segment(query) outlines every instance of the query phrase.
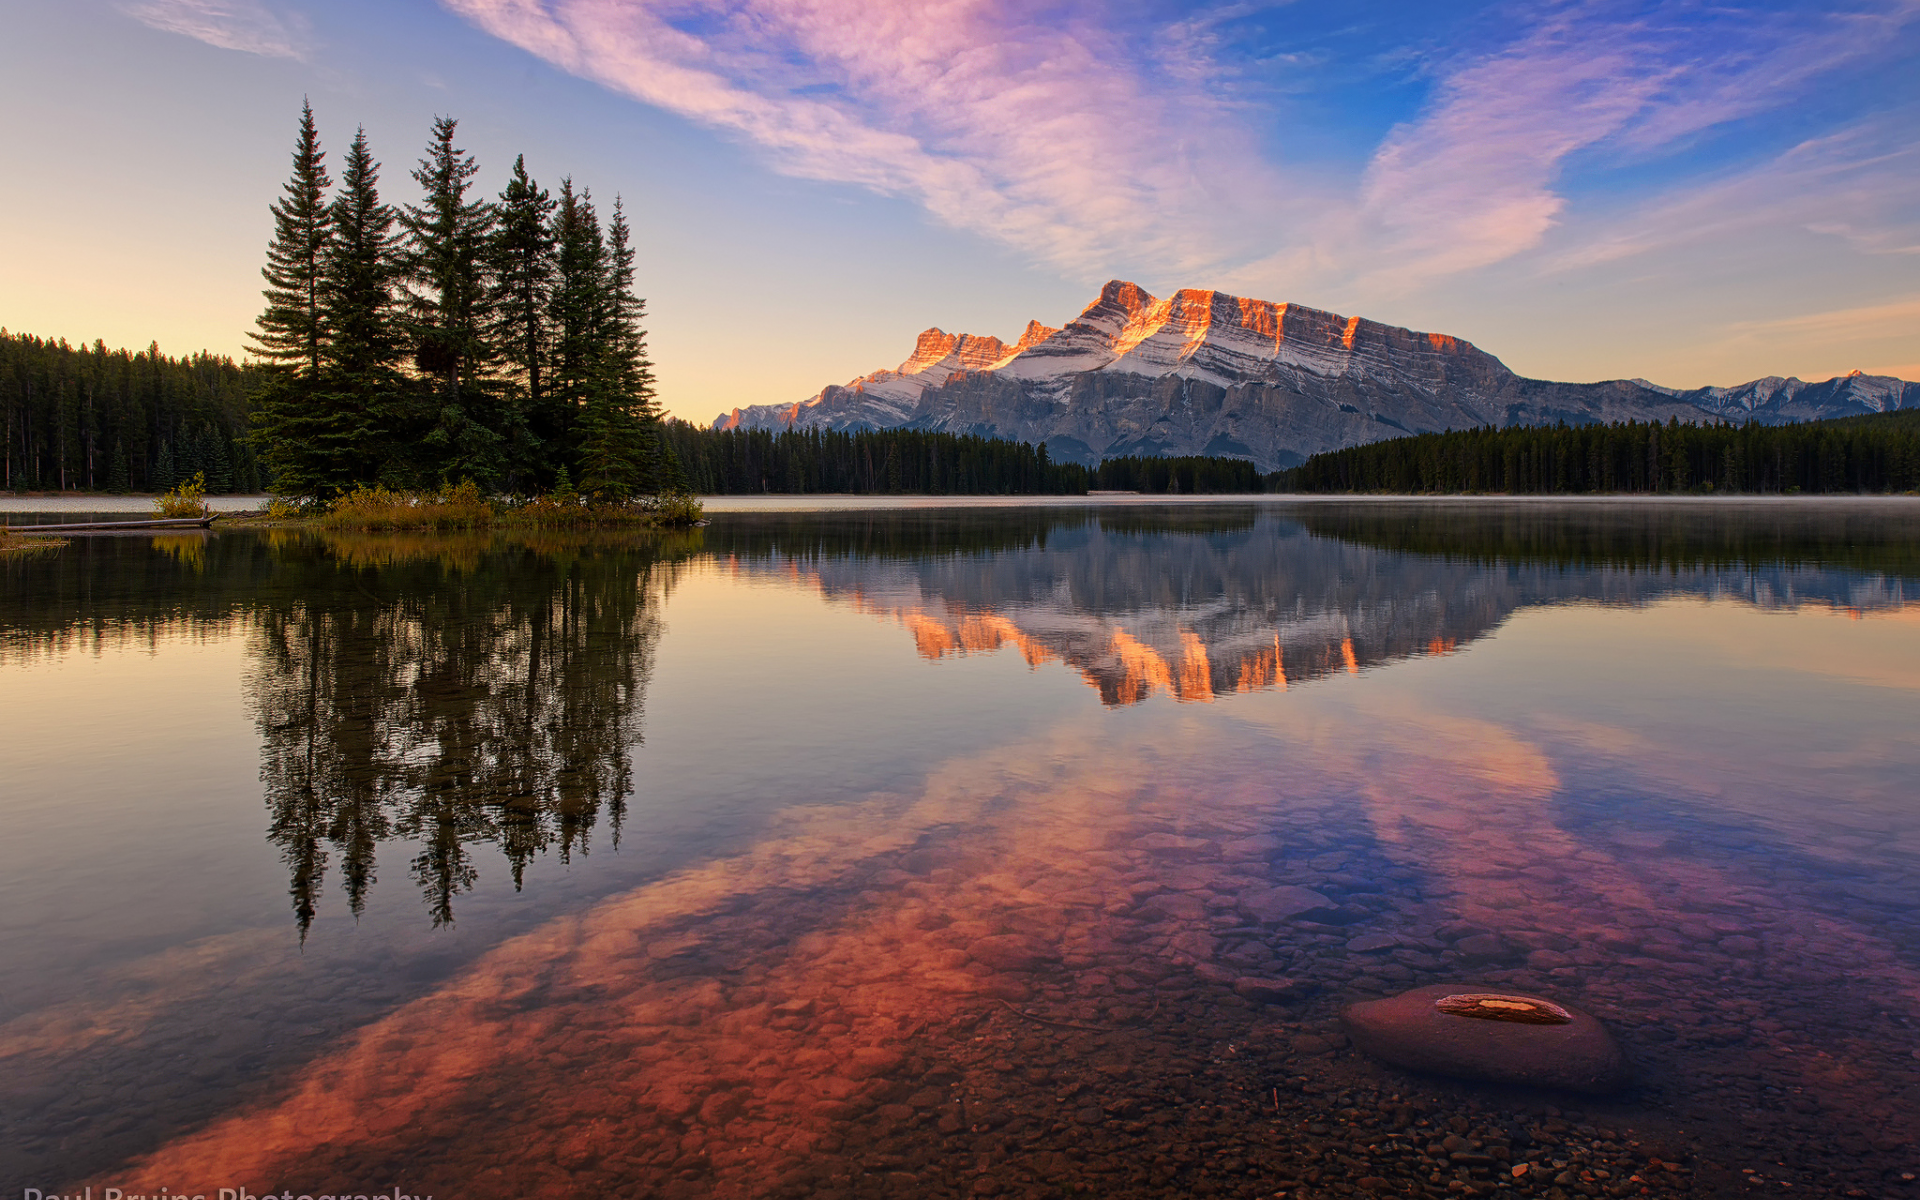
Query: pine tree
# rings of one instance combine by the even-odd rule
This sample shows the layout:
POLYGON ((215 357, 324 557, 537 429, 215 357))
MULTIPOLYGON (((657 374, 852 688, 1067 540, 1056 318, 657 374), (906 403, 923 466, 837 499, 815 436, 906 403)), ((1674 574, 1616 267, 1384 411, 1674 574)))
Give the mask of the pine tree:
POLYGON ((413 343, 416 365, 430 395, 435 417, 422 442, 434 457, 432 465, 444 479, 471 479, 487 487, 496 484, 505 466, 504 453, 514 422, 494 374, 498 353, 492 339, 495 324, 487 263, 496 212, 487 200, 467 200, 472 179, 480 170, 472 158, 453 144, 457 121, 441 116, 433 124, 428 150, 412 176, 426 192, 424 204, 404 206, 399 218, 406 234, 407 331, 413 343))
POLYGON ((348 152, 340 192, 332 207, 333 235, 324 266, 323 316, 332 337, 324 352, 320 402, 291 432, 292 438, 269 444, 264 458, 278 488, 287 494, 331 495, 364 481, 406 484, 405 444, 411 432, 406 382, 399 369, 404 350, 395 295, 399 266, 396 260, 393 210, 378 198, 378 165, 361 129, 348 152))
POLYGON ((659 463, 656 491, 664 495, 689 495, 694 490, 678 454, 666 431, 666 421, 655 421, 654 432, 659 463))
POLYGON ((267 364, 267 374, 257 394, 251 416, 254 442, 269 454, 294 452, 292 443, 302 422, 311 420, 319 401, 318 388, 326 342, 323 274, 332 228, 332 212, 325 195, 330 185, 310 104, 304 102, 290 179, 283 185, 283 197, 269 206, 276 224, 263 273, 267 306, 258 319, 251 352, 267 364))
POLYGON ((597 320, 589 351, 594 362, 580 420, 581 487, 588 494, 622 501, 636 494, 661 491, 658 439, 653 428, 658 416, 651 365, 646 356, 643 301, 633 294, 634 264, 631 235, 619 197, 609 225, 598 296, 593 307, 597 320))
POLYGON ((522 155, 496 205, 497 217, 491 248, 494 323, 492 335, 518 394, 518 409, 525 419, 521 444, 513 448, 512 460, 527 467, 540 447, 557 440, 564 427, 548 396, 547 360, 550 353, 549 309, 554 285, 556 236, 551 223, 556 202, 528 176, 522 155))
POLYGON ((205 474, 207 466, 196 424, 192 422, 185 422, 178 429, 174 444, 175 469, 179 479, 189 479, 198 474, 205 474))
POLYGON ((112 450, 107 479, 107 491, 112 494, 125 494, 130 491, 129 471, 123 442, 116 439, 112 450))
POLYGON ((154 492, 164 492, 172 489, 177 481, 177 474, 171 444, 163 441, 150 474, 150 486, 154 492))
MULTIPOLYGON (((597 342, 605 321, 600 310, 604 298, 605 246, 597 217, 587 191, 576 194, 570 179, 563 179, 553 223, 556 246, 556 266, 549 317, 553 342, 550 392, 561 421, 568 426, 586 402, 597 366, 597 342)), ((560 458, 566 458, 566 440, 571 428, 564 428, 560 458)))
POLYGON ((283 198, 269 206, 276 226, 262 273, 268 285, 264 292, 268 305, 258 319, 252 351, 256 357, 287 366, 310 383, 320 375, 325 331, 322 315, 322 270, 333 221, 326 197, 330 184, 311 106, 304 102, 290 179, 282 186, 283 198))
POLYGON ((219 430, 209 425, 204 428, 201 440, 202 452, 201 456, 205 467, 208 492, 214 494, 230 494, 235 490, 231 456, 227 451, 225 435, 219 430))

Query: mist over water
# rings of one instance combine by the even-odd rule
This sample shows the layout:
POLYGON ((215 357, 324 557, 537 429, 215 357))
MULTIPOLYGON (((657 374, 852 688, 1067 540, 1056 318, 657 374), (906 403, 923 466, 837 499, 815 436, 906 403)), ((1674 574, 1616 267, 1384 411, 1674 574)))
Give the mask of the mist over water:
POLYGON ((1899 1194, 1920 1162, 1920 738, 1920 504, 1250 504, 720 513, 695 533, 662 537, 324 536, 294 531, 76 539, 61 552, 0 564, 0 962, 0 1187, 403 1191, 441 1195, 1461 1195, 1899 1194), (1412 1075, 1357 1054, 1336 1020, 1343 1005, 1433 983, 1486 985, 1572 1003, 1606 1020, 1637 1072, 1631 1089, 1598 1099, 1412 1075))

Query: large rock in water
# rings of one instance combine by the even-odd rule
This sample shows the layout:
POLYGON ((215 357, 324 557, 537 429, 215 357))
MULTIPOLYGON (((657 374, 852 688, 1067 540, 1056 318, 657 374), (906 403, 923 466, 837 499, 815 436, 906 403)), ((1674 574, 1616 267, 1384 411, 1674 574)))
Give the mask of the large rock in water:
POLYGON ((1413 1070, 1456 1077, 1595 1093, 1613 1092, 1630 1081, 1630 1069, 1613 1038, 1595 1017, 1568 1006, 1528 995, 1462 985, 1437 985, 1418 988, 1389 999, 1352 1004, 1342 1012, 1342 1021, 1353 1043, 1364 1052, 1391 1064, 1413 1070))

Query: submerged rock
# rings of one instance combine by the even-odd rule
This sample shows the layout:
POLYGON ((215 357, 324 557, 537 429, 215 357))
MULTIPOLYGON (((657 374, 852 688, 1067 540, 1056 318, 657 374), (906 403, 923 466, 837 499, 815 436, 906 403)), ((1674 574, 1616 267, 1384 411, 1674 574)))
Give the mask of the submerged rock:
POLYGON ((1245 999, 1263 1004, 1290 1003, 1304 998, 1314 990, 1313 984, 1289 978, 1274 978, 1243 976, 1233 980, 1232 985, 1235 992, 1245 999))
POLYGON ((1370 1055, 1402 1068, 1455 1077, 1599 1093, 1617 1090, 1630 1080, 1628 1065, 1613 1038, 1596 1018, 1579 1010, 1536 997, 1462 985, 1439 985, 1417 988, 1391 998, 1352 1004, 1342 1012, 1342 1021, 1354 1045, 1370 1055))
POLYGON ((1265 924, 1279 924, 1297 917, 1331 913, 1337 906, 1325 895, 1307 888, 1289 885, 1277 887, 1249 889, 1240 893, 1238 899, 1240 909, 1253 919, 1265 924))
POLYGON ((1013 934, 979 937, 968 946, 968 952, 972 958, 995 971, 1008 972, 1026 972, 1036 970, 1059 956, 1053 949, 1034 938, 1013 934))

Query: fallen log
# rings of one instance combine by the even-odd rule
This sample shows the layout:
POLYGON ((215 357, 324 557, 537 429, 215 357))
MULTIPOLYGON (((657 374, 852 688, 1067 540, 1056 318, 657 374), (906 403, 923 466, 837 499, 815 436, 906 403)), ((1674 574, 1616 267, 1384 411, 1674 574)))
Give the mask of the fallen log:
POLYGON ((56 534, 97 531, 151 530, 210 528, 213 516, 199 518, 183 518, 26 525, 7 525, 9 533, 21 535, 56 534))

